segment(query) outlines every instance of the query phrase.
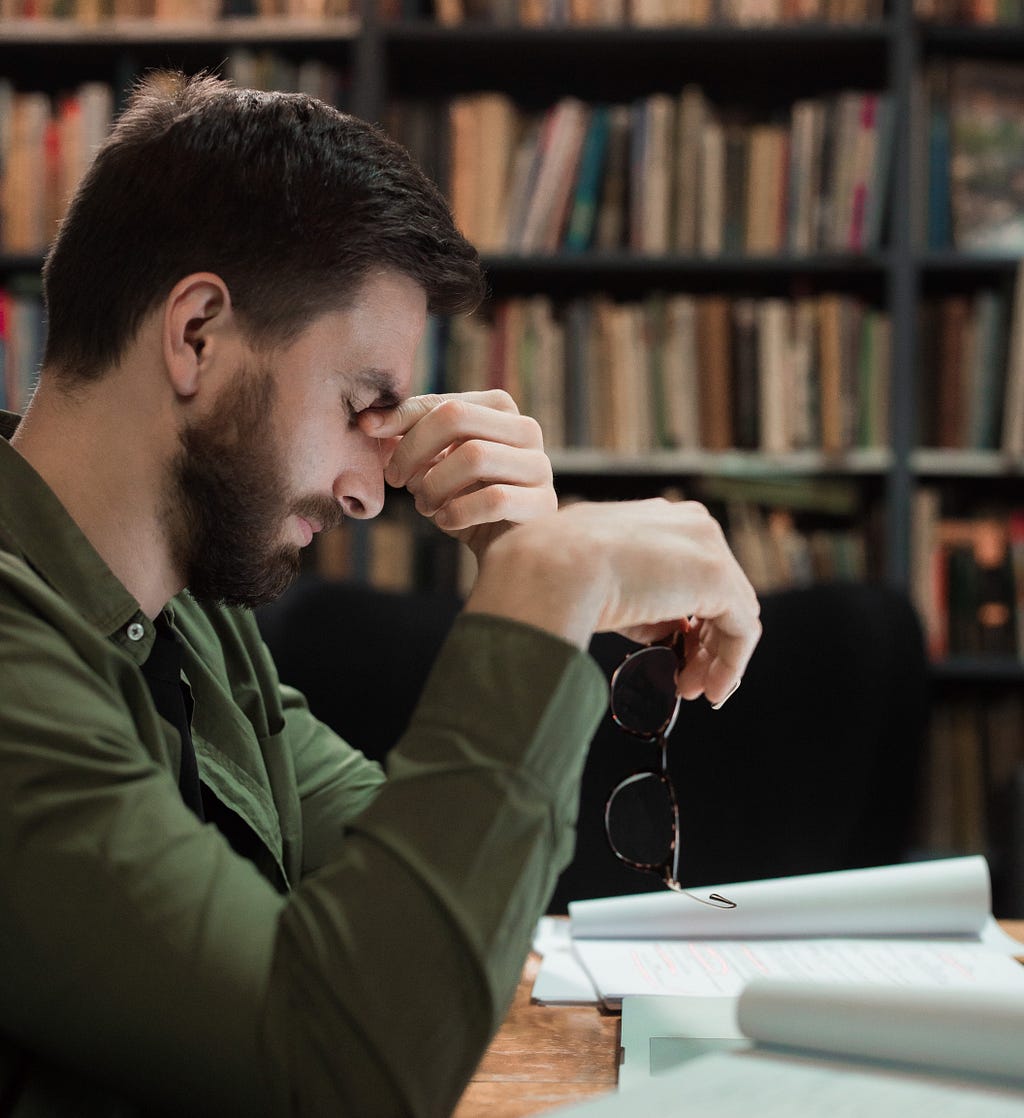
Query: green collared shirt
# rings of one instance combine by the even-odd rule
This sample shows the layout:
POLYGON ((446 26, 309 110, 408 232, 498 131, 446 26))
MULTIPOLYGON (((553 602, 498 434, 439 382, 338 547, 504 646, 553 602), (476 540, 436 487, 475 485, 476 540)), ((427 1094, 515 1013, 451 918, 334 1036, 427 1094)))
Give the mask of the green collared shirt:
POLYGON ((466 614, 453 626, 406 735, 390 755, 388 776, 312 717, 300 694, 280 684, 250 613, 175 597, 165 612, 185 647, 184 673, 194 701, 193 734, 201 778, 217 797, 250 824, 264 846, 258 865, 237 856, 215 827, 202 824, 182 802, 177 785, 181 740, 157 714, 141 671, 155 630, 43 481, 8 443, 17 418, 0 412, 0 823, 0 1113, 17 1115, 351 1115, 443 1115, 450 1110, 508 1006, 536 920, 572 850, 577 790, 586 747, 607 698, 602 675, 587 655, 545 633, 495 617, 466 614))

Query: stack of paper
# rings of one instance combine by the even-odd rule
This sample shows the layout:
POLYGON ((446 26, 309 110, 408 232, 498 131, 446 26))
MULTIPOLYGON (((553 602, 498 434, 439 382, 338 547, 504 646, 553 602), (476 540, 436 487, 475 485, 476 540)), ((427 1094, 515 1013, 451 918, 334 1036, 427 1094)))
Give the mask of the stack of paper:
POLYGON ((534 991, 537 1001, 599 1001, 616 1008, 625 996, 658 994, 736 998, 754 978, 780 978, 811 982, 928 987, 939 989, 998 987, 1022 978, 1009 956, 1023 949, 1000 931, 991 916, 991 896, 987 862, 980 856, 718 886, 713 889, 737 903, 733 910, 708 907, 669 891, 570 904, 570 955, 566 948, 539 945, 545 957, 534 991))
POLYGON ((750 983, 738 1000, 737 1027, 755 1046, 691 1059, 680 1069, 652 1078, 636 1090, 627 1090, 557 1113, 587 1118, 643 1115, 648 1118, 698 1114, 724 1118, 814 1118, 831 1113, 870 1118, 1019 1118, 1024 1112, 1024 992, 1019 986, 1013 990, 884 988, 761 980, 750 983))
POLYGON ((718 1118, 816 1118, 832 1112, 874 1118, 1024 1118, 1024 969, 1011 956, 1024 954, 1024 946, 1002 933, 992 919, 988 866, 981 856, 722 886, 715 889, 737 903, 734 910, 711 909, 672 892, 585 902, 570 905, 571 920, 544 943, 566 1000, 587 998, 621 1006, 623 1058, 619 1092, 557 1113, 580 1118, 711 1116, 718 1118))

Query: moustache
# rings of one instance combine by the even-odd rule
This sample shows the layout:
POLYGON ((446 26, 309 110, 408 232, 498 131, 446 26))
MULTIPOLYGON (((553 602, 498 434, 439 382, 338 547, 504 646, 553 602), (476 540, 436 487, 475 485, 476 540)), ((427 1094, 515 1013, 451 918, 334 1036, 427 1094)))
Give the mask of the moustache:
POLYGON ((331 498, 323 496, 310 496, 296 503, 292 508, 292 513, 309 521, 319 523, 321 531, 328 531, 341 525, 344 520, 344 514, 339 502, 331 498))

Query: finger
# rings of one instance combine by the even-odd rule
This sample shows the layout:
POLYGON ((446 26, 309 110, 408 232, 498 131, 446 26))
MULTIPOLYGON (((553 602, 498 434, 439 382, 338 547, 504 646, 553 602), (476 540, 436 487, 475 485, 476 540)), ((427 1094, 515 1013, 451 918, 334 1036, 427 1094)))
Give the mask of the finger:
POLYGON ((409 480, 408 487, 415 497, 417 510, 426 515, 432 515, 468 488, 486 484, 504 484, 545 489, 549 495, 551 512, 556 505, 550 460, 542 451, 522 449, 482 440, 470 440, 457 446, 437 461, 425 473, 409 480))
POLYGON ((438 527, 452 533, 480 525, 508 522, 517 524, 532 520, 552 511, 549 492, 542 488, 527 488, 513 485, 496 484, 488 485, 456 497, 434 515, 433 520, 438 527))
POLYGON ((724 702, 738 687, 760 635, 760 625, 755 616, 735 620, 733 632, 717 618, 714 623, 703 620, 700 624, 696 646, 687 645, 687 662, 677 681, 678 692, 685 698, 692 699, 703 694, 714 707, 724 702))
POLYGON ((447 401, 436 408, 404 436, 391 459, 386 475, 389 485, 400 486, 453 444, 477 439, 523 449, 543 451, 543 437, 538 424, 530 417, 490 409, 460 399, 447 401))
POLYGON ((368 433, 384 437, 403 435, 438 406, 449 401, 461 400, 499 412, 518 413, 518 409, 510 395, 502 390, 496 389, 458 393, 436 393, 409 397, 391 409, 374 409, 361 413, 358 419, 361 428, 368 433))

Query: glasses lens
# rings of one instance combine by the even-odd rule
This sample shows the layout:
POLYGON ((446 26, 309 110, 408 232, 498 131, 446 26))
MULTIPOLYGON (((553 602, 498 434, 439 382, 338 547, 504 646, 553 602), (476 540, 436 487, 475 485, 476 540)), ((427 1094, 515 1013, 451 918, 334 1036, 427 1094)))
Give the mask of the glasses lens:
POLYGON ((677 656, 669 647, 653 646, 634 653, 621 664, 613 678, 611 692, 611 708, 613 716, 620 725, 635 733, 654 736, 664 731, 671 721, 677 702, 674 677, 678 664, 677 656))
POLYGON ((606 818, 608 839, 619 856, 631 862, 646 866, 661 866, 670 861, 675 835, 675 815, 667 781, 657 773, 641 773, 620 784, 613 793, 608 805, 606 818))

